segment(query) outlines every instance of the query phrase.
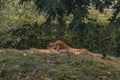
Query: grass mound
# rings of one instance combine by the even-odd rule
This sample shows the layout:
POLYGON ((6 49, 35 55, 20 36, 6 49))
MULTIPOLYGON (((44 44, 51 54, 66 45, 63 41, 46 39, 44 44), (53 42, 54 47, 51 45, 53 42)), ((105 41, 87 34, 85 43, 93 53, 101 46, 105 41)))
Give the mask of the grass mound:
POLYGON ((6 49, 4 50, 0 50, 0 80, 101 80, 105 79, 106 80, 120 80, 120 60, 113 58, 115 59, 104 60, 98 57, 93 58, 93 57, 86 55, 80 55, 74 56, 76 55, 69 56, 65 54, 59 54, 55 53, 51 54, 43 54, 39 53, 31 54, 27 52, 21 53, 16 50, 6 49))

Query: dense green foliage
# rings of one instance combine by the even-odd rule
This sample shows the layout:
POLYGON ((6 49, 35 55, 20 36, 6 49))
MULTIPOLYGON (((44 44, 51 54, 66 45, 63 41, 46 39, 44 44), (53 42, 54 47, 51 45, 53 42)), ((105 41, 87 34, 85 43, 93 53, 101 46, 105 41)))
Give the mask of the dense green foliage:
POLYGON ((48 79, 44 79, 46 80, 103 80, 103 78, 107 78, 107 80, 119 80, 120 78, 120 65, 119 58, 109 57, 109 59, 105 60, 98 57, 93 57, 86 55, 79 55, 77 56, 73 55, 69 56, 66 54, 56 54, 58 53, 49 54, 35 53, 31 54, 27 52, 21 53, 17 50, 13 49, 2 49, 4 50, 0 50, 0 79, 3 80, 44 80, 43 78, 47 77, 48 79))
POLYGON ((119 51, 120 45, 120 0, 1 0, 0 3, 0 47, 3 48, 12 48, 23 49, 27 49, 31 47, 44 48, 46 48, 46 46, 49 42, 54 41, 60 39, 72 47, 81 48, 85 48, 91 51, 92 52, 112 54, 113 55, 120 56, 120 49, 119 51))

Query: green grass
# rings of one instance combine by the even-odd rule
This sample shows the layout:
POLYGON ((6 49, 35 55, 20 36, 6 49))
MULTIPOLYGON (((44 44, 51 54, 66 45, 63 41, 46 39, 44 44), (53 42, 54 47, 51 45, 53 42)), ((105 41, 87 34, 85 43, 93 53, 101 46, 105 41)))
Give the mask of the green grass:
POLYGON ((32 54, 27 52, 21 53, 16 50, 12 49, 3 49, 5 50, 0 50, 0 80, 38 80, 42 80, 39 78, 43 77, 47 77, 48 79, 49 80, 102 80, 99 78, 106 77, 109 79, 107 80, 120 80, 120 59, 112 58, 113 59, 104 60, 98 57, 93 58, 93 57, 86 55, 82 55, 74 56, 76 55, 69 56, 65 54, 59 54, 55 53, 51 54, 46 54, 36 53, 32 54))

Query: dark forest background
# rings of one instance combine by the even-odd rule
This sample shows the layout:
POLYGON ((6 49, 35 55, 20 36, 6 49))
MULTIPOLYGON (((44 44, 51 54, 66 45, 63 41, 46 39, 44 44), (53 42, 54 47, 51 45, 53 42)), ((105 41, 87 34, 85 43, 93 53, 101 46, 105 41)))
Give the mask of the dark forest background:
POLYGON ((67 44, 72 47, 79 48, 85 48, 92 52, 99 53, 103 53, 103 52, 109 55, 120 56, 120 0, 0 0, 0 48, 9 48, 24 49, 28 49, 32 47, 41 48, 46 48, 46 45, 50 42, 52 42, 58 40, 62 40, 67 44))

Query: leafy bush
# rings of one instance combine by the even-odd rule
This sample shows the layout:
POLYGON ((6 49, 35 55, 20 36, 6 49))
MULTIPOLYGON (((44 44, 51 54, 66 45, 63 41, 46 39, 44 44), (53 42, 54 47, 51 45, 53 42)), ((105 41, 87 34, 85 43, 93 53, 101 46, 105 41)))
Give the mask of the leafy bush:
POLYGON ((2 19, 0 25, 1 26, 3 26, 0 29, 1 30, 0 35, 1 35, 0 42, 0 46, 3 47, 15 48, 24 49, 31 47, 40 47, 41 44, 44 47, 46 47, 46 42, 45 44, 41 42, 48 40, 46 41, 48 42, 50 40, 48 35, 47 37, 46 34, 43 30, 44 29, 41 25, 47 20, 45 19, 46 13, 43 13, 39 14, 33 1, 22 3, 24 4, 19 4, 19 1, 17 0, 8 0, 4 5, 5 8, 0 11, 2 15, 0 16, 2 19))

